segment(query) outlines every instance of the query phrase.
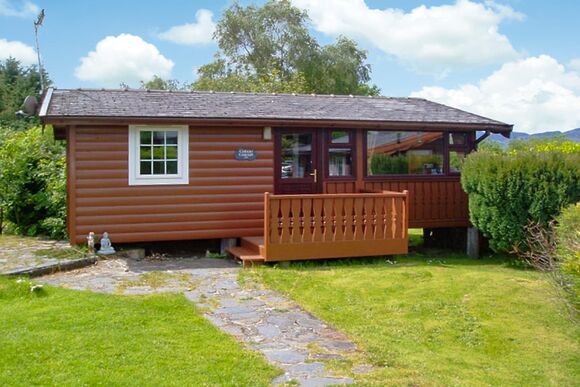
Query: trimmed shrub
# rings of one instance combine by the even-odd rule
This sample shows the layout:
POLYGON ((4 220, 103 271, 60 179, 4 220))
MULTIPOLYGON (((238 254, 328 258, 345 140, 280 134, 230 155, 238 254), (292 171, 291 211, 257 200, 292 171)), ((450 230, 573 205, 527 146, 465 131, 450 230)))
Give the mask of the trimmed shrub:
POLYGON ((370 159, 370 169, 373 175, 405 174, 407 174, 409 169, 407 157, 404 155, 393 156, 385 154, 378 153, 373 155, 370 159))
POLYGON ((561 214, 557 219, 556 234, 556 257, 559 263, 559 267, 565 280, 565 284, 567 292, 572 295, 574 305, 577 310, 580 308, 580 203, 576 203, 563 210, 561 214))
POLYGON ((525 233, 524 228, 530 221, 546 227, 558 215, 563 207, 580 200, 580 147, 566 142, 536 142, 527 147, 523 143, 518 143, 518 148, 503 152, 494 151, 490 152, 480 151, 468 156, 462 171, 462 186, 469 196, 470 221, 490 240, 490 246, 497 251, 509 251, 524 244, 525 233))
POLYGON ((15 233, 32 236, 44 234, 53 238, 62 238, 66 236, 66 196, 65 147, 60 143, 53 140, 52 131, 48 129, 44 131, 38 127, 22 131, 5 132, 1 139, 0 158, 0 204, 3 210, 5 218, 15 233))

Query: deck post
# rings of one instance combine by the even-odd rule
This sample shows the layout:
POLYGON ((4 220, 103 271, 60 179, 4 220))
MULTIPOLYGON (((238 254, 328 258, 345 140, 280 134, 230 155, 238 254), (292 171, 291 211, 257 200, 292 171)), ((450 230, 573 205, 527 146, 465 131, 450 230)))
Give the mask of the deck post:
POLYGON ((480 249, 479 242, 480 238, 479 237, 479 230, 474 227, 469 227, 467 230, 467 255, 471 258, 479 258, 480 249))
POLYGON ((237 245, 237 239, 235 238, 222 238, 220 241, 220 254, 225 254, 227 253, 227 249, 234 247, 237 245))
POLYGON ((267 261, 268 253, 268 249, 270 234, 270 208, 269 197, 270 193, 265 191, 264 196, 264 226, 263 228, 264 242, 263 246, 264 260, 267 261))

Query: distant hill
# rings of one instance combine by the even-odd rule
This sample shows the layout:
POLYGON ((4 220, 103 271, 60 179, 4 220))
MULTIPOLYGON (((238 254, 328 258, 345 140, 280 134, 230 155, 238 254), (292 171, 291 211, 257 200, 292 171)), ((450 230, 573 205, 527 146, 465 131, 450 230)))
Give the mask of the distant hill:
POLYGON ((552 131, 544 132, 533 134, 529 134, 521 132, 512 132, 510 140, 499 134, 492 134, 487 140, 497 141, 501 144, 506 145, 511 141, 515 139, 521 139, 525 140, 530 139, 538 139, 554 137, 563 135, 571 141, 580 142, 580 128, 575 129, 564 132, 558 131, 552 131))

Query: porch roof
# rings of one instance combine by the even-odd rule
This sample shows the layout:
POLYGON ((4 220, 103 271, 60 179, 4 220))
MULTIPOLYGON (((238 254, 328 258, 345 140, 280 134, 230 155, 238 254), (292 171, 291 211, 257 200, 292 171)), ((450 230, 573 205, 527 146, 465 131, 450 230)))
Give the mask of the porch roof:
POLYGON ((489 130, 506 134, 510 132, 513 126, 505 123, 424 99, 416 98, 353 96, 277 94, 258 93, 181 91, 137 90, 130 89, 118 90, 94 89, 50 89, 45 93, 39 115, 45 123, 62 123, 68 120, 89 119, 123 119, 176 120, 255 121, 343 122, 366 124, 389 123, 450 125, 456 127, 463 126, 479 130, 489 130))

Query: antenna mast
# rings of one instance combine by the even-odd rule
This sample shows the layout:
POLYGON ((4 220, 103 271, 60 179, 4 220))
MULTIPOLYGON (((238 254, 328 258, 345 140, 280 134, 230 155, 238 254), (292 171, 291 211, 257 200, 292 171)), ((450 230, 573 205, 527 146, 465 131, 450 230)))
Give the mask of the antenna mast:
POLYGON ((45 16, 45 14, 44 9, 42 9, 38 16, 36 21, 34 22, 35 30, 36 47, 38 63, 40 80, 40 94, 42 94, 44 89, 44 79, 42 66, 39 47, 38 32, 40 25, 41 27, 45 16))

